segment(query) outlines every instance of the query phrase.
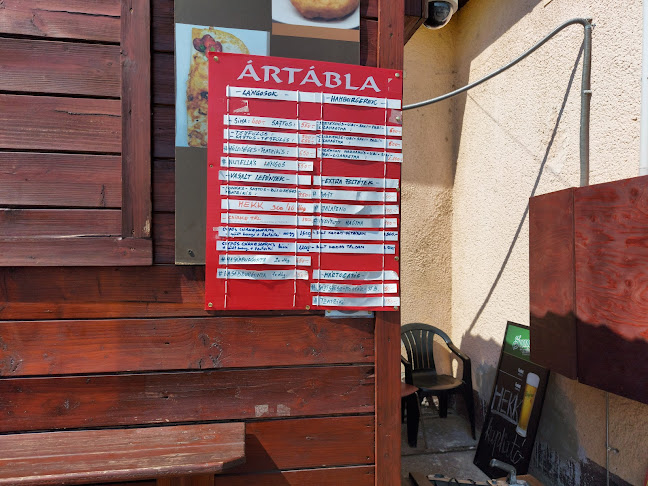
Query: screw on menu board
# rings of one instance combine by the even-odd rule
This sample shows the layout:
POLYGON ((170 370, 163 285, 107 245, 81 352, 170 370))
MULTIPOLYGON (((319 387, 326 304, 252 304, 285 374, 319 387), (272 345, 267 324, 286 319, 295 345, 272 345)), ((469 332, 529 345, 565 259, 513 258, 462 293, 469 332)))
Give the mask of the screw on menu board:
POLYGON ((400 77, 400 73, 396 72, 398 73, 395 73, 395 77, 398 78, 400 77))
POLYGON ((209 308, 213 307, 213 303, 211 302, 209 302, 208 305, 208 307, 211 307, 209 308))
POLYGON ((218 63, 219 60, 218 56, 213 56, 214 61, 217 61, 218 63))

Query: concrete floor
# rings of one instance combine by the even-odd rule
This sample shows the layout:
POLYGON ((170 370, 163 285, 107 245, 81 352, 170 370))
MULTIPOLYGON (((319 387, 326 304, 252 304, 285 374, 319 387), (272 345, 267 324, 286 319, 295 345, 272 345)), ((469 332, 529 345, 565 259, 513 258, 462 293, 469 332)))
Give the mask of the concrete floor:
POLYGON ((402 424, 401 467, 404 485, 410 484, 406 479, 411 471, 421 472, 427 475, 439 473, 459 479, 485 480, 490 479, 472 463, 478 441, 471 438, 469 422, 449 409, 447 418, 440 418, 435 407, 421 406, 422 423, 419 427, 418 439, 416 448, 408 447, 407 440, 406 425, 402 424))

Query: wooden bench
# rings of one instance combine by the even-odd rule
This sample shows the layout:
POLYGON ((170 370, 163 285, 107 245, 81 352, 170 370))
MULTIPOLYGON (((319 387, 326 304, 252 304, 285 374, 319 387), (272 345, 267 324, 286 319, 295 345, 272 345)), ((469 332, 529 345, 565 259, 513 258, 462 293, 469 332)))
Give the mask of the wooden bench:
POLYGON ((158 478, 158 485, 187 484, 193 482, 202 486, 213 484, 213 475, 244 462, 244 441, 245 427, 243 423, 218 423, 159 427, 89 430, 14 434, 0 436, 0 485, 33 485, 76 484, 92 482, 125 481, 158 478))
POLYGON ((102 321, 0 322, 0 485, 96 484, 119 481, 156 480, 158 486, 208 486, 214 484, 214 475, 245 462, 245 423, 239 420, 226 421, 219 411, 223 409, 223 395, 230 394, 235 400, 234 383, 242 381, 236 373, 201 368, 215 348, 195 321, 102 321))

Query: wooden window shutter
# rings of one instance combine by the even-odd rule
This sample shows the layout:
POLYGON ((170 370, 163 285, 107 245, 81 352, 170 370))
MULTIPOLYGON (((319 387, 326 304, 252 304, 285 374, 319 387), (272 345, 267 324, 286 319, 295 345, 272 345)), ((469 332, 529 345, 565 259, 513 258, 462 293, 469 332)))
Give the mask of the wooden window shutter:
POLYGON ((150 4, 149 0, 3 0, 0 14, 0 266, 97 266, 150 265, 152 261, 151 220, 150 4))

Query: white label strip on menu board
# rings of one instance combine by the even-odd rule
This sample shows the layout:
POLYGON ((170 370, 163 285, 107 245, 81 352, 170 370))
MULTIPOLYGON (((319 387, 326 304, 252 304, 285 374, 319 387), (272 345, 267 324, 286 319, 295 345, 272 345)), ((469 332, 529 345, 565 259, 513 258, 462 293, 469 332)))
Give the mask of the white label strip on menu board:
POLYGON ((297 245, 297 251, 307 253, 311 250, 309 243, 276 242, 242 241, 235 241, 217 241, 217 251, 224 251, 257 252, 275 252, 294 253, 297 245))
POLYGON ((399 186, 399 179, 368 178, 344 176, 313 176, 313 184, 321 186, 348 186, 385 189, 397 189, 399 186))
POLYGON ((294 280, 295 278, 301 280, 308 280, 308 271, 304 270, 276 270, 258 271, 227 268, 219 268, 217 271, 217 278, 222 279, 235 279, 258 280, 294 280))
POLYGON ((322 283, 311 283, 310 288, 311 292, 326 293, 344 293, 367 294, 397 293, 397 284, 374 284, 354 285, 344 284, 322 283))
POLYGON ((396 297, 345 297, 321 296, 313 296, 312 302, 314 306, 356 307, 379 307, 386 306, 391 307, 400 306, 400 298, 396 297))
POLYGON ((297 133, 272 132, 268 131, 250 130, 232 129, 224 128, 224 139, 256 142, 293 144, 297 143, 297 133))
POLYGON ((221 157, 221 167, 234 168, 248 168, 272 170, 287 170, 313 172, 313 161, 307 161, 286 160, 272 159, 257 159, 229 157, 221 157))
POLYGON ((262 211, 301 213, 314 213, 314 203, 304 203, 300 202, 297 204, 293 202, 273 201, 255 200, 245 200, 221 199, 221 210, 239 210, 262 211))
POLYGON ((228 96, 236 98, 265 99, 270 99, 284 101, 297 101, 298 92, 296 91, 271 89, 257 88, 246 88, 229 86, 228 96))
POLYGON ((387 202, 397 202, 398 197, 396 192, 370 191, 356 191, 338 190, 312 189, 313 199, 342 200, 356 201, 387 202))
POLYGON ((384 214, 393 215, 399 214, 399 205, 354 205, 332 204, 314 204, 314 212, 325 213, 350 214, 357 215, 380 215, 384 214))
POLYGON ((322 131, 332 131, 350 133, 355 133, 375 135, 385 135, 385 129, 387 129, 387 136, 402 136, 402 126, 391 126, 377 125, 349 122, 309 120, 300 120, 300 130, 322 131))
POLYGON ((322 135, 318 134, 299 134, 299 144, 321 145, 319 144, 332 145, 338 145, 362 147, 375 148, 402 149, 402 141, 400 140, 369 137, 335 135, 326 134, 322 135))
POLYGON ((311 190, 299 189, 299 195, 297 188, 270 187, 266 186, 243 186, 221 185, 220 188, 220 193, 222 196, 245 197, 265 197, 288 198, 294 199, 298 197, 311 199, 311 190))
POLYGON ((217 241, 217 251, 246 252, 275 252, 294 253, 295 251, 303 253, 315 252, 328 253, 369 254, 395 254, 395 245, 364 244, 336 243, 304 243, 282 242, 268 242, 231 240, 229 241, 217 241))
POLYGON ((395 246, 393 245, 367 244, 335 243, 311 243, 310 248, 310 252, 331 253, 367 254, 395 254, 395 246))
POLYGON ((396 228, 398 223, 397 218, 364 218, 360 219, 348 218, 322 217, 315 217, 313 220, 314 225, 319 226, 341 227, 348 228, 396 228))
POLYGON ((313 279, 318 280, 362 280, 367 281, 390 280, 399 280, 399 276, 396 272, 391 270, 381 271, 366 271, 344 270, 325 270, 315 269, 313 272, 313 279))
POLYGON ((274 128, 281 129, 296 130, 298 126, 298 120, 266 117, 230 115, 224 114, 224 124, 232 126, 245 126, 263 128, 274 128))
MULTIPOLYGON (((360 161, 384 161, 385 157, 385 152, 342 149, 336 149, 325 148, 321 149, 317 149, 317 156, 322 158, 335 159, 355 160, 360 161)), ((391 162, 402 163, 402 153, 395 153, 387 152, 387 162, 391 162)))
POLYGON ((331 104, 337 104, 359 106, 381 108, 401 109, 401 100, 358 96, 356 95, 335 94, 329 93, 324 93, 324 103, 331 104))
MULTIPOLYGON (((296 91, 256 88, 247 88, 230 86, 228 94, 229 97, 243 98, 270 99, 285 101, 295 101, 312 102, 321 103, 321 93, 318 92, 296 91)), ((401 101, 396 99, 375 98, 352 95, 344 95, 328 93, 324 93, 324 103, 349 105, 382 108, 401 109, 401 101)))
POLYGON ((237 171, 233 171, 219 171, 219 179, 222 181, 243 182, 260 183, 286 184, 299 185, 311 185, 311 175, 306 175, 275 173, 251 172, 237 171))
POLYGON ((257 155, 275 157, 291 157, 295 158, 299 157, 310 158, 315 158, 316 154, 316 149, 312 148, 279 146, 244 144, 237 144, 226 142, 223 147, 224 153, 232 153, 250 155, 257 155))
POLYGON ((220 227, 218 233, 219 237, 240 238, 272 238, 293 239, 297 238, 306 239, 311 239, 311 229, 293 228, 266 228, 244 227, 220 227))
POLYGON ((317 238, 325 240, 373 240, 380 241, 384 239, 384 241, 398 241, 398 231, 376 231, 342 230, 321 230, 313 229, 312 238, 317 239, 317 238))
POLYGON ((383 192, 365 191, 324 190, 314 189, 292 188, 265 186, 254 186, 220 185, 220 193, 222 196, 245 197, 265 197, 311 199, 342 200, 359 201, 383 202, 383 197, 386 202, 397 202, 397 193, 388 191, 385 195, 383 192))
MULTIPOLYGON (((221 213, 221 223, 226 224, 266 225, 291 226, 295 226, 295 215, 280 215, 258 214, 225 213, 221 213)), ((313 226, 313 216, 297 216, 297 224, 300 226, 313 226)), ((218 228, 213 228, 213 231, 218 231, 218 228)))
POLYGON ((281 255, 256 255, 226 254, 224 255, 219 255, 219 265, 264 265, 311 266, 311 256, 281 255))

